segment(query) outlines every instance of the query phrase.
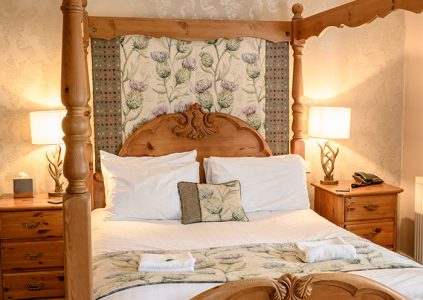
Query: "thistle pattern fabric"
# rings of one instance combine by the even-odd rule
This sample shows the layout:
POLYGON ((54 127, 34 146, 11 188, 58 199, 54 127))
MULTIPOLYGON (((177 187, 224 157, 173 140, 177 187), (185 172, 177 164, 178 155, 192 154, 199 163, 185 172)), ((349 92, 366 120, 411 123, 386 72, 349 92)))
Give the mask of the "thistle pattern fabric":
POLYGON ((116 154, 130 133, 149 120, 162 114, 183 111, 186 105, 195 102, 202 103, 206 110, 226 112, 241 118, 257 129, 266 138, 274 155, 288 154, 289 140, 289 52, 287 43, 274 43, 260 39, 246 38, 231 40, 220 39, 216 40, 190 43, 166 38, 151 38, 137 35, 118 37, 112 40, 91 39, 92 52, 93 100, 94 104, 95 166, 97 171, 101 171, 99 160, 99 151, 104 150, 116 154))
POLYGON ((219 39, 201 42, 187 42, 164 37, 160 38, 154 38, 138 35, 129 35, 120 38, 121 52, 120 50, 121 62, 122 83, 121 92, 122 102, 123 134, 125 138, 132 133, 133 129, 155 117, 168 113, 185 111, 186 107, 196 102, 201 104, 206 111, 213 112, 221 112, 234 115, 246 121, 263 135, 265 134, 264 126, 265 92, 265 63, 266 41, 257 38, 219 39))
POLYGON ((232 181, 227 183, 217 184, 201 184, 185 182, 180 182, 178 186, 180 197, 182 212, 182 223, 187 224, 201 222, 243 221, 249 221, 242 207, 240 194, 241 190, 239 181, 232 181))
MULTIPOLYGON (((357 257, 353 260, 336 260, 314 263, 304 263, 298 259, 295 243, 254 244, 190 250, 196 261, 195 266, 195 272, 177 273, 155 272, 138 272, 138 266, 143 253, 148 253, 141 251, 129 251, 113 252, 95 256, 93 260, 93 271, 94 299, 100 299, 116 292, 133 287, 153 284, 180 283, 200 283, 209 282, 220 283, 237 280, 258 277, 274 279, 279 278, 283 273, 306 274, 321 272, 345 272, 380 269, 405 268, 422 268, 419 264, 413 261, 358 237, 347 236, 342 238, 357 249, 357 257)), ((153 253, 176 253, 168 251, 156 251, 153 253)))

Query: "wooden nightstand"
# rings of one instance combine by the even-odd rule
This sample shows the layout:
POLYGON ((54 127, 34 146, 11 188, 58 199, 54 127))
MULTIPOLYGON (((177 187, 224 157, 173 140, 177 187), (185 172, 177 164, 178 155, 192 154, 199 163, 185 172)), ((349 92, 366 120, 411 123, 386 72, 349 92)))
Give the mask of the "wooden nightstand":
POLYGON ((395 251, 396 246, 397 206, 398 194, 404 190, 386 183, 351 189, 350 192, 337 192, 336 189, 350 187, 353 181, 340 181, 338 185, 323 185, 319 183, 311 183, 315 188, 314 208, 316 212, 333 223, 375 243, 395 251))
MULTIPOLYGON (((14 199, 12 195, 5 194, 0 197, 0 230, 1 264, 0 299, 35 299, 58 298, 64 297, 64 254, 62 205, 49 204, 47 194, 40 194, 33 198, 18 198, 14 199)), ((56 197, 49 200, 61 200, 56 197)))

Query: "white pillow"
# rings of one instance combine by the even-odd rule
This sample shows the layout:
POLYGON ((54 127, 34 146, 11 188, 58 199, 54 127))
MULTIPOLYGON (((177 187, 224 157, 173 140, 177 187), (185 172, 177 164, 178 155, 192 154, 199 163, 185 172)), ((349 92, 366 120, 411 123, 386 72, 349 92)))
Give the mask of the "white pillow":
POLYGON ((121 157, 106 155, 102 151, 101 156, 102 170, 104 179, 106 202, 106 209, 108 213, 107 219, 112 220, 122 220, 145 219, 157 220, 162 219, 181 219, 181 213, 180 203, 177 185, 179 181, 199 182, 199 165, 198 161, 184 162, 177 160, 153 162, 152 160, 141 161, 131 157, 121 157))
POLYGON ((101 150, 100 151, 101 162, 106 161, 111 161, 128 162, 132 163, 133 162, 139 162, 146 163, 144 162, 161 163, 165 162, 178 163, 187 163, 196 161, 197 154, 197 150, 187 151, 189 152, 173 153, 168 155, 155 157, 149 156, 132 157, 134 156, 121 157, 101 150))
POLYGON ((255 157, 228 158, 224 157, 211 157, 205 160, 204 164, 207 182, 215 184, 222 183, 234 180, 239 180, 241 184, 241 197, 244 210, 248 213, 263 211, 279 211, 304 209, 309 208, 309 202, 306 181, 306 173, 304 161, 299 155, 284 155, 259 158, 255 157))

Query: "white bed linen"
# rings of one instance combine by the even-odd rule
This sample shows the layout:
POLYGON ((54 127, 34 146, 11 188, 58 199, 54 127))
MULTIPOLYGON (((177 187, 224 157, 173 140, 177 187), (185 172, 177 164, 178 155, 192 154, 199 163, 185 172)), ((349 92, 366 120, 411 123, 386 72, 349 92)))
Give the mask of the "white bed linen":
MULTIPOLYGON (((336 226, 309 209, 285 212, 266 212, 247 214, 251 222, 233 222, 199 223, 187 225, 182 225, 179 220, 143 221, 103 221, 107 213, 102 209, 98 209, 92 212, 92 228, 93 254, 95 255, 107 252, 129 250, 153 250, 158 249, 177 250, 257 243, 292 242, 349 235, 353 235, 342 228, 336 226)), ((187 299, 217 285, 216 283, 189 284, 168 284, 137 287, 122 291, 109 296, 103 299, 112 300, 159 299, 179 300, 187 299)), ((393 269, 391 270, 377 270, 354 272, 357 274, 371 278, 388 286, 413 299, 423 299, 423 269, 393 269)))

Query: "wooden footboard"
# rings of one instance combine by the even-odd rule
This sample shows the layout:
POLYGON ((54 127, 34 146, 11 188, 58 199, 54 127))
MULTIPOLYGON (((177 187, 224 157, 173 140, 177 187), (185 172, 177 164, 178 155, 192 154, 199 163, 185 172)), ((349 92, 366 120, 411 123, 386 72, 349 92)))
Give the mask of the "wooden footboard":
POLYGON ((352 299, 364 299, 405 300, 407 298, 385 286, 370 279, 357 275, 346 273, 316 273, 302 277, 297 277, 291 274, 286 274, 282 276, 277 280, 263 279, 251 279, 229 282, 206 291, 191 299, 194 300, 275 300, 300 300, 304 299, 311 300, 316 300, 339 299, 345 300, 352 299))

